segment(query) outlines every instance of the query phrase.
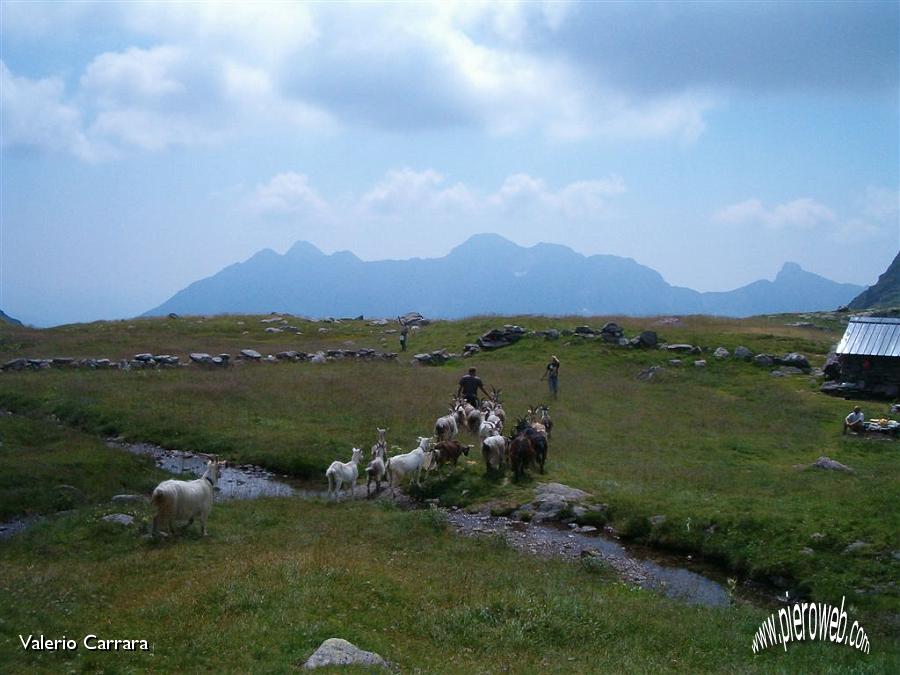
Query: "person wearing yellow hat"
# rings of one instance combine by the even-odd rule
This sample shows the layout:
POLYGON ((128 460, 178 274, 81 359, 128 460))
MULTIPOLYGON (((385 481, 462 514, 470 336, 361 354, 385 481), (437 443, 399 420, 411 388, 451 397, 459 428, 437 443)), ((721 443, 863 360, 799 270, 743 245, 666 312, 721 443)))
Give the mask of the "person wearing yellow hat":
POLYGON ((558 381, 560 362, 557 356, 552 355, 550 360, 541 379, 547 379, 550 392, 553 397, 557 399, 559 385, 558 381))

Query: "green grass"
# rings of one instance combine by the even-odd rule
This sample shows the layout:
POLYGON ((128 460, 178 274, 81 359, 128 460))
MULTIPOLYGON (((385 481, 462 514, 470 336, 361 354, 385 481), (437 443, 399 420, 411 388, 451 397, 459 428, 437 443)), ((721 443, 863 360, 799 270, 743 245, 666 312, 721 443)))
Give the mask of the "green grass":
POLYGON ((99 520, 102 509, 88 510, 45 524, 0 549, 0 659, 7 671, 132 672, 290 672, 326 638, 339 636, 389 659, 404 672, 449 673, 494 672, 888 672, 899 654, 888 638, 866 626, 873 649, 869 655, 821 642, 751 654, 751 636, 769 612, 742 606, 719 610, 689 607, 616 583, 601 569, 525 557, 495 540, 472 540, 449 533, 433 511, 405 512, 372 503, 336 504, 291 500, 266 501, 217 504, 206 539, 191 531, 174 541, 157 542, 99 520), (86 652, 24 653, 17 644, 21 632, 80 638, 88 632, 112 638, 146 638, 153 652, 121 653, 86 652))
POLYGON ((156 484, 168 475, 156 469, 149 458, 134 456, 107 447, 98 439, 46 421, 3 415, 0 419, 0 521, 23 516, 45 515, 67 510, 104 500, 121 493, 149 493, 156 484))
MULTIPOLYGON (((56 371, 0 375, 0 405, 22 412, 55 416, 94 435, 118 435, 180 449, 210 452, 302 477, 319 478, 334 458, 348 459, 351 446, 370 447, 376 426, 390 426, 389 441, 410 450, 445 409, 464 367, 475 364, 487 384, 503 388, 506 411, 514 415, 547 398, 540 377, 550 352, 562 358, 560 400, 550 403, 555 424, 546 477, 535 475, 517 486, 506 478, 485 477, 478 453, 451 477, 427 483, 423 495, 462 505, 490 502, 499 511, 527 499, 537 479, 560 481, 590 491, 596 501, 609 504, 609 522, 627 537, 652 545, 711 558, 742 578, 785 579, 793 589, 825 602, 847 597, 870 624, 892 625, 898 613, 898 516, 897 445, 840 436, 840 422, 849 404, 818 394, 818 383, 805 376, 778 378, 749 363, 708 358, 706 369, 695 368, 689 355, 678 368, 666 365, 670 355, 658 350, 628 350, 565 336, 558 343, 527 338, 512 347, 437 368, 415 367, 407 363, 245 364, 222 372, 195 369, 119 372, 56 371), (801 469, 823 454, 854 467, 854 475, 801 469), (659 379, 641 383, 635 374, 654 363, 667 366, 659 379), (843 555, 844 547, 859 539, 872 545, 859 555, 843 555), (649 516, 666 515, 664 524, 651 528, 649 516)), ((265 334, 257 316, 145 320, 68 326, 46 331, 8 330, 0 341, 5 356, 87 356, 121 358, 140 352, 236 351, 247 346, 268 354, 284 349, 312 350, 350 346, 395 349, 396 338, 362 322, 323 324, 294 321, 304 335, 265 334)), ((615 318, 630 335, 653 328, 668 342, 690 342, 710 349, 745 345, 756 352, 802 351, 817 366, 842 333, 839 320, 827 314, 812 318, 823 330, 785 327, 799 317, 785 315, 740 321, 684 316, 678 325, 656 325, 655 319, 615 318)), ((599 327, 606 318, 481 317, 457 322, 439 322, 410 334, 410 354, 445 347, 456 352, 490 327, 517 322, 531 329, 569 328, 586 323, 599 327)), ((887 412, 885 402, 868 402, 863 409, 870 417, 887 412)))

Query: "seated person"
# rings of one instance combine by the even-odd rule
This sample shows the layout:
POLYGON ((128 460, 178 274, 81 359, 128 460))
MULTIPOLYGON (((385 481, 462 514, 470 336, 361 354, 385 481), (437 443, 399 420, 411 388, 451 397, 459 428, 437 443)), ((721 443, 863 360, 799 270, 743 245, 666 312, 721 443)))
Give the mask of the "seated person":
POLYGON ((853 410, 845 419, 843 428, 843 432, 845 435, 848 429, 854 432, 862 432, 864 429, 864 424, 865 418, 859 406, 855 406, 853 410))

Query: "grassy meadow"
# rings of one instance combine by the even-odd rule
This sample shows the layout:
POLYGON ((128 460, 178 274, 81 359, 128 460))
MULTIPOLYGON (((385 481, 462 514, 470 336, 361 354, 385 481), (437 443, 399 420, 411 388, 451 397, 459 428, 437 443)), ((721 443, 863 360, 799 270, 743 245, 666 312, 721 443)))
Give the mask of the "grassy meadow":
MULTIPOLYGON (((75 670, 224 670, 280 672, 291 668, 325 638, 339 635, 396 662, 403 671, 439 672, 750 671, 889 671, 897 662, 900 485, 896 443, 841 436, 841 421, 851 404, 819 394, 818 381, 804 375, 777 378, 751 363, 711 358, 716 346, 780 354, 799 350, 818 366, 843 329, 830 314, 814 318, 817 328, 788 327, 799 317, 783 315, 742 320, 684 317, 676 324, 629 318, 616 318, 629 335, 655 329, 663 342, 690 342, 710 351, 670 367, 666 351, 624 349, 569 336, 553 342, 527 337, 514 346, 434 368, 387 362, 240 364, 225 370, 184 369, 128 371, 58 370, 0 374, 0 406, 18 414, 0 419, 0 507, 3 517, 69 511, 0 546, 0 583, 9 601, 0 606, 3 659, 26 668, 53 670, 62 663, 75 670), (508 415, 522 414, 529 403, 549 402, 555 425, 546 473, 517 484, 486 476, 479 461, 427 482, 422 495, 469 508, 488 503, 499 513, 527 500, 536 481, 551 480, 582 488, 609 507, 604 519, 627 539, 710 560, 738 578, 784 585, 804 597, 839 604, 843 595, 873 642, 869 656, 828 644, 805 644, 752 657, 749 641, 768 611, 739 605, 727 610, 691 608, 618 584, 600 569, 529 559, 498 543, 457 538, 431 512, 405 512, 380 504, 327 504, 286 500, 218 504, 211 518, 209 539, 189 534, 175 542, 152 543, 98 519, 112 493, 148 490, 161 477, 151 465, 103 447, 102 437, 117 436, 176 449, 207 452, 303 478, 321 480, 328 464, 374 442, 375 426, 389 426, 388 441, 408 451, 445 411, 458 379, 473 364, 487 384, 502 388, 508 415), (118 637, 151 636, 154 655, 22 654, 16 637, 24 628, 51 636, 113 625, 118 637), (551 352, 562 359, 560 400, 549 401, 540 376, 551 352), (853 467, 853 475, 803 468, 823 454, 853 467), (636 373, 654 364, 666 367, 653 381, 640 381, 636 373), (78 501, 54 488, 59 483, 75 486, 78 501), (856 540, 870 545, 856 554, 843 553, 856 540), (706 368, 693 367, 694 358, 707 358, 706 368)), ((290 319, 303 335, 265 333, 259 316, 104 321, 45 330, 0 328, 0 358, 69 356, 121 359, 140 353, 236 352, 246 346, 262 352, 368 347, 397 352, 398 337, 359 320, 330 324, 290 319)), ((433 324, 410 334, 409 354, 443 348, 456 352, 490 328, 513 322, 534 330, 604 324, 605 318, 483 317, 433 324)), ((887 403, 863 402, 869 417, 887 413, 887 403)))

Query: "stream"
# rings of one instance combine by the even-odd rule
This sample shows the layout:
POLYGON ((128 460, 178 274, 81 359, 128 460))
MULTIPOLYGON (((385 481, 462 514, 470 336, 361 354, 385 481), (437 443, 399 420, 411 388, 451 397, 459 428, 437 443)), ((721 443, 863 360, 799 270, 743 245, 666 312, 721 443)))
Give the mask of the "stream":
MULTIPOLYGON (((455 507, 450 509, 442 508, 448 524, 462 536, 502 536, 513 548, 531 555, 571 560, 593 558, 609 566, 625 581, 685 603, 714 607, 728 607, 733 600, 724 575, 713 567, 694 561, 686 562, 684 556, 669 555, 625 545, 603 532, 578 533, 557 524, 534 524, 485 513, 469 513, 455 507)), ((262 468, 250 465, 226 466, 222 471, 216 489, 216 500, 251 499, 266 497, 328 498, 324 483, 301 481, 276 475, 262 468)), ((199 476, 205 471, 208 455, 167 450, 151 444, 141 443, 132 444, 111 440, 107 445, 137 454, 151 456, 160 468, 173 473, 190 473, 199 476)), ((735 590, 734 595, 753 604, 774 605, 774 592, 743 586, 735 590)), ((355 498, 366 499, 365 483, 361 481, 354 493, 355 498)), ((377 498, 390 499, 389 491, 383 489, 377 498)), ((417 507, 407 499, 397 501, 411 508, 417 507)))

